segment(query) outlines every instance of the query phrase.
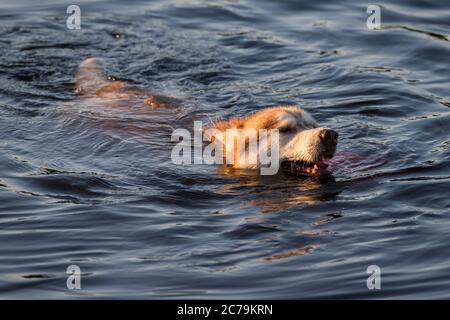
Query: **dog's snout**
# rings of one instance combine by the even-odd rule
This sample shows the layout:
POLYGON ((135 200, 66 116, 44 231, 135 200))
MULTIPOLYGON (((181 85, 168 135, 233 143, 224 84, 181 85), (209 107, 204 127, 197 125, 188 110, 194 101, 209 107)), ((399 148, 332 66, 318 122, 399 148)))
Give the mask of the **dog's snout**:
POLYGON ((336 131, 329 129, 323 129, 320 133, 319 135, 322 140, 326 143, 337 144, 338 134, 336 131))

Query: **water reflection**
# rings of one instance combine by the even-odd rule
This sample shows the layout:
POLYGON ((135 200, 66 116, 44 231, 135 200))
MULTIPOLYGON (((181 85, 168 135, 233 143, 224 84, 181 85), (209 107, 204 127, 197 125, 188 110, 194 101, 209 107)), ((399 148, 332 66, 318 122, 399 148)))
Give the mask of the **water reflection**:
POLYGON ((265 176, 259 175, 257 171, 245 170, 237 169, 225 166, 217 166, 217 173, 233 178, 233 182, 223 184, 220 188, 218 192, 224 194, 235 194, 240 196, 244 193, 249 200, 244 203, 242 207, 256 207, 260 213, 272 213, 282 211, 297 205, 310 205, 322 201, 332 201, 343 191, 343 185, 336 183, 335 179, 331 173, 326 175, 314 176, 306 176, 294 175, 282 172, 271 176, 265 176))

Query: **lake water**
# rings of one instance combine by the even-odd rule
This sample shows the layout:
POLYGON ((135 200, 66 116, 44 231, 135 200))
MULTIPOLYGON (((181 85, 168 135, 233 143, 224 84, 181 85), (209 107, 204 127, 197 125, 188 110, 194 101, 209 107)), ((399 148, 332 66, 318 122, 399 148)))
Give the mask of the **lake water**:
POLYGON ((0 7, 0 298, 254 298, 450 298, 450 85, 450 3, 446 1, 377 1, 381 8, 381 30, 369 30, 366 25, 368 3, 353 1, 264 1, 257 0, 201 1, 76 1, 81 9, 81 30, 66 29, 68 3, 52 0, 19 2, 7 0, 0 7), (174 128, 192 128, 193 121, 241 115, 276 104, 298 104, 310 112, 320 123, 340 132, 338 151, 360 154, 362 158, 336 167, 330 179, 292 177, 283 173, 267 177, 244 171, 228 171, 212 165, 179 166, 172 163, 170 135, 174 128), (77 102, 72 76, 78 64, 87 57, 102 57, 108 61, 108 75, 186 101, 182 111, 140 111, 100 108, 77 102), (76 264, 81 270, 81 290, 67 290, 67 266, 76 264), (366 268, 372 264, 381 268, 381 290, 368 290, 366 268))

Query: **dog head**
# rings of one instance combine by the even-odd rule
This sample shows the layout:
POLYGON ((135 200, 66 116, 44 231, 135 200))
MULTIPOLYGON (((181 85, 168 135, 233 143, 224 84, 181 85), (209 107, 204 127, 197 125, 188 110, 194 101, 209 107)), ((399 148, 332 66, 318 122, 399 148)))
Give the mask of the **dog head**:
MULTIPOLYGON (((264 128, 270 134, 276 129, 279 134, 278 145, 280 164, 283 169, 293 172, 300 173, 316 174, 322 172, 328 167, 327 161, 333 157, 336 151, 338 133, 331 129, 319 127, 315 120, 307 112, 300 108, 295 106, 283 106, 264 109, 250 115, 239 118, 233 118, 227 121, 220 121, 215 124, 215 128, 224 131, 230 129, 253 129, 257 131, 264 128)), ((235 167, 245 167, 236 162, 235 167)))

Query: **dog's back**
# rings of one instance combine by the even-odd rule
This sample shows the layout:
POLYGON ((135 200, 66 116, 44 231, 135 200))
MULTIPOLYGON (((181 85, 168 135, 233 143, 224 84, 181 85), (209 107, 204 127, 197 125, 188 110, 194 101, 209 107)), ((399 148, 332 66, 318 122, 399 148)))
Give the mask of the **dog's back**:
POLYGON ((75 74, 74 80, 76 87, 76 91, 80 96, 101 98, 109 101, 113 105, 124 105, 120 103, 113 103, 114 101, 118 102, 126 100, 135 103, 140 103, 152 108, 172 108, 177 107, 181 102, 177 99, 160 95, 155 95, 137 87, 129 84, 123 81, 116 81, 108 80, 104 71, 105 68, 103 60, 96 58, 90 58, 83 61, 79 66, 75 74))

